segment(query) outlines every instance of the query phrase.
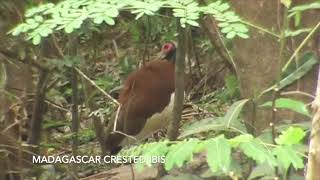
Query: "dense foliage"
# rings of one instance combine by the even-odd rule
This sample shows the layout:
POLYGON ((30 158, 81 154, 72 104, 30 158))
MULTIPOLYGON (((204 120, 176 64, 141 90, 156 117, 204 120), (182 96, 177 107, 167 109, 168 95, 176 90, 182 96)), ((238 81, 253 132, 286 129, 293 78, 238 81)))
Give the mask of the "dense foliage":
POLYGON ((244 38, 248 38, 248 29, 241 21, 238 15, 231 11, 229 4, 221 1, 217 1, 205 6, 200 6, 196 1, 192 0, 159 1, 155 0, 142 1, 136 0, 125 0, 121 1, 115 0, 79 0, 66 0, 56 5, 51 3, 50 3, 29 9, 26 13, 26 21, 15 28, 10 32, 14 35, 18 35, 22 33, 27 33, 27 39, 32 39, 33 44, 39 44, 42 37, 46 37, 55 31, 63 29, 66 33, 70 33, 79 28, 84 24, 86 20, 90 20, 96 24, 106 23, 111 26, 115 24, 116 18, 121 11, 130 11, 131 13, 136 15, 136 20, 144 15, 155 16, 161 8, 167 8, 172 10, 173 16, 179 18, 181 26, 185 28, 186 24, 193 26, 199 26, 197 21, 201 15, 212 15, 216 20, 221 22, 217 25, 221 28, 221 32, 225 33, 227 38, 231 39, 237 36, 244 38))

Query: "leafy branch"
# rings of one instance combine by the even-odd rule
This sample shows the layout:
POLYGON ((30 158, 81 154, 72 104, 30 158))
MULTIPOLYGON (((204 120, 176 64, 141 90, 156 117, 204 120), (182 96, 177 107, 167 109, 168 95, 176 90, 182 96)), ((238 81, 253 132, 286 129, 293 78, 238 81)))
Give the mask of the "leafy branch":
POLYGON ((304 156, 294 147, 302 142, 301 141, 306 134, 300 127, 290 127, 281 133, 282 134, 276 138, 276 144, 266 144, 260 138, 255 138, 249 134, 242 134, 233 138, 227 139, 222 135, 204 140, 196 139, 187 139, 180 141, 164 141, 148 143, 122 150, 119 155, 124 156, 143 156, 146 161, 141 164, 137 164, 140 170, 145 166, 152 166, 152 156, 165 156, 165 169, 169 171, 175 167, 182 167, 183 165, 192 161, 194 155, 203 152, 207 153, 207 162, 212 172, 221 172, 227 175, 233 170, 231 166, 233 150, 240 150, 249 158, 253 159, 259 165, 267 163, 271 167, 281 167, 288 169, 291 165, 296 169, 300 169, 304 168, 303 160, 304 156))
POLYGON ((218 26, 221 28, 221 32, 225 34, 227 38, 231 39, 237 36, 243 38, 248 38, 248 27, 242 22, 240 17, 230 10, 230 4, 218 0, 206 6, 200 6, 195 0, 165 0, 161 1, 155 0, 124 0, 120 1, 116 0, 65 0, 57 4, 49 3, 28 9, 25 14, 26 20, 8 32, 15 36, 22 34, 26 34, 26 39, 31 41, 36 45, 40 43, 42 37, 46 37, 56 31, 63 30, 67 33, 70 33, 80 28, 85 21, 91 21, 95 24, 99 25, 105 23, 110 26, 115 25, 116 19, 121 11, 130 11, 131 13, 136 15, 135 19, 138 19, 145 15, 150 16, 158 15, 156 12, 163 8, 171 9, 174 17, 179 18, 181 26, 184 28, 188 25, 195 26, 199 26, 198 21, 201 15, 211 15, 219 22, 218 26))

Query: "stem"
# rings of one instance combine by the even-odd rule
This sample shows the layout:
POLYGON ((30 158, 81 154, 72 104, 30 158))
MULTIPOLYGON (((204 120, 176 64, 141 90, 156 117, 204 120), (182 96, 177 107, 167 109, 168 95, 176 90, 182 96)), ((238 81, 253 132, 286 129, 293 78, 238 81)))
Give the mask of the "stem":
POLYGON ((298 47, 294 52, 291 57, 290 57, 288 61, 282 69, 282 72, 284 72, 288 67, 294 59, 294 58, 300 51, 312 36, 320 26, 320 20, 318 23, 311 31, 301 43, 298 47))
MULTIPOLYGON (((276 111, 277 113, 276 102, 276 101, 278 97, 280 94, 280 90, 281 72, 281 68, 282 64, 284 61, 285 57, 285 53, 286 41, 287 41, 286 37, 285 32, 288 27, 288 20, 287 13, 288 15, 288 10, 284 5, 283 20, 283 25, 281 31, 280 40, 280 44, 279 61, 277 74, 276 85, 274 89, 274 92, 272 100, 272 107, 271 122, 270 124, 272 132, 272 139, 274 144, 275 144, 276 132, 275 127, 277 116, 276 111)), ((278 176, 278 168, 275 168, 276 175, 278 176)))
POLYGON ((181 28, 179 19, 177 19, 177 29, 179 34, 178 35, 178 43, 177 56, 175 66, 175 93, 174 100, 173 115, 173 119, 170 121, 168 133, 168 138, 171 140, 176 140, 178 136, 179 123, 180 123, 182 113, 184 97, 184 78, 185 62, 186 44, 186 28, 181 28))
POLYGON ((279 39, 281 38, 281 35, 276 34, 276 33, 269 30, 260 26, 254 24, 250 22, 243 20, 239 21, 247 25, 257 29, 270 35, 279 39))

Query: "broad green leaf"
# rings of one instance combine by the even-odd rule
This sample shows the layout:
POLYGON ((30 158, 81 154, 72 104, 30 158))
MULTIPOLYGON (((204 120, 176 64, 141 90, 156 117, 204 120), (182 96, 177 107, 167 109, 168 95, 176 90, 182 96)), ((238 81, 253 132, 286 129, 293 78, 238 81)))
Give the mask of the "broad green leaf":
POLYGON ((254 160, 259 164, 267 163, 268 164, 273 167, 276 165, 276 161, 274 157, 268 149, 264 146, 259 143, 258 140, 252 140, 252 141, 240 143, 239 147, 246 155, 254 160))
MULTIPOLYGON (((310 53, 311 52, 304 54, 304 56, 302 58, 303 62, 306 62, 290 74, 281 80, 279 88, 282 89, 287 86, 291 84, 302 77, 311 70, 314 65, 318 63, 317 62, 316 58, 312 52, 310 53)), ((261 94, 264 94, 272 90, 277 86, 274 85, 269 88, 263 91, 261 94)))
MULTIPOLYGON (((305 115, 309 117, 311 117, 311 116, 306 106, 303 102, 295 100, 288 98, 280 98, 276 100, 275 105, 276 108, 287 109, 291 110, 298 113, 305 115)), ((273 102, 269 101, 265 103, 261 105, 259 106, 261 107, 272 107, 272 103, 273 102)))
POLYGON ((232 104, 224 117, 223 117, 226 122, 227 122, 227 126, 230 126, 232 121, 234 121, 238 118, 243 107, 246 103, 248 100, 249 99, 245 99, 238 101, 232 104))
POLYGON ((304 138, 306 134, 301 128, 297 127, 290 127, 286 130, 284 132, 283 130, 281 135, 279 135, 279 137, 275 139, 276 143, 280 145, 292 145, 300 143, 303 138, 304 138))
POLYGON ((231 147, 228 141, 222 136, 221 136, 208 140, 207 145, 207 161, 210 168, 213 172, 220 171, 222 171, 226 173, 230 170, 231 158, 231 147))
POLYGON ((277 156, 277 160, 278 158, 279 162, 281 162, 283 167, 287 170, 291 164, 292 164, 295 169, 299 169, 304 168, 303 157, 296 152, 292 147, 288 146, 277 146, 273 151, 273 153, 277 156))
POLYGON ((166 170, 170 170, 176 165, 179 167, 183 167, 181 166, 185 163, 184 162, 192 160, 193 156, 193 152, 199 141, 192 139, 191 140, 180 142, 176 144, 169 147, 169 149, 168 153, 166 157, 165 168, 166 170))

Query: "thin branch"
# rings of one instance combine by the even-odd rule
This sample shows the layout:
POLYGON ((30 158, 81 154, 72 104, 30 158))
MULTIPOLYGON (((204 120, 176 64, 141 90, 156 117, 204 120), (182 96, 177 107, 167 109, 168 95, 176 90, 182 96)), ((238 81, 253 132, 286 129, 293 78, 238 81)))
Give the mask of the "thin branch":
POLYGON ((241 20, 241 22, 247 25, 257 29, 270 35, 278 39, 280 39, 280 35, 276 34, 276 33, 269 30, 258 25, 256 25, 252 23, 247 21, 241 20))
POLYGON ((115 39, 113 39, 112 42, 115 52, 117 60, 119 59, 119 55, 118 46, 115 39))
POLYGON ((79 69, 75 67, 75 70, 84 78, 92 85, 97 88, 100 92, 106 96, 115 104, 119 106, 120 105, 118 101, 115 99, 105 91, 101 88, 93 81, 87 76, 79 69))
POLYGON ((318 23, 306 37, 301 43, 298 47, 294 52, 285 65, 282 69, 282 72, 284 72, 289 66, 294 59, 295 57, 300 51, 312 36, 320 26, 320 20, 318 23))
POLYGON ((282 92, 281 94, 282 96, 287 95, 296 95, 297 94, 302 95, 313 99, 316 97, 311 94, 305 92, 299 91, 289 91, 287 92, 282 92))

